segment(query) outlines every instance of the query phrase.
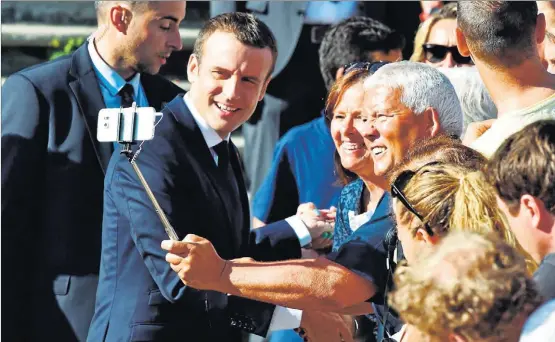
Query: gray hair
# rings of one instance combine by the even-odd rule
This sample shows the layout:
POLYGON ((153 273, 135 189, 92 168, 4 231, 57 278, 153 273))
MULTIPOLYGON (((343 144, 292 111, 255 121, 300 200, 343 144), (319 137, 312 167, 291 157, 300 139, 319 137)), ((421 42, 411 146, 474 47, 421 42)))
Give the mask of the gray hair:
POLYGON ((423 63, 404 61, 384 65, 373 75, 366 80, 364 84, 365 89, 381 86, 387 87, 391 89, 398 89, 402 91, 401 101, 406 107, 410 109, 417 115, 421 114, 430 107, 435 109, 438 113, 441 128, 446 133, 452 136, 461 137, 463 128, 463 116, 460 104, 453 86, 447 77, 435 68, 423 63))
POLYGON ((471 67, 449 68, 440 68, 437 69, 444 73, 454 86, 462 108, 463 116, 464 132, 470 123, 480 121, 491 119, 497 117, 497 109, 486 88, 475 66, 471 67))

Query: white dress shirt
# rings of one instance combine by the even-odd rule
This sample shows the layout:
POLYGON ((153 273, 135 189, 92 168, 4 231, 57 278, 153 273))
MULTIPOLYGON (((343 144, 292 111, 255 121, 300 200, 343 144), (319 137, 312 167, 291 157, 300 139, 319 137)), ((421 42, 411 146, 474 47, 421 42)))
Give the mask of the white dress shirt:
MULTIPOLYGON (((215 146, 224 140, 217 133, 213 128, 209 126, 205 119, 201 116, 190 98, 187 92, 184 97, 184 101, 199 128, 217 166, 218 163, 218 158, 217 154, 214 150, 214 146, 215 146)), ((302 310, 293 309, 280 306, 276 306, 274 311, 272 320, 270 324, 269 331, 273 331, 298 328, 300 325, 302 314, 302 310)), ((298 223, 296 223, 297 229, 293 228, 302 242, 301 237, 306 241, 306 237, 301 236, 297 233, 298 223)), ((301 224, 304 228, 310 237, 307 229, 301 221, 301 224)), ((230 134, 224 139, 229 142, 230 134)))

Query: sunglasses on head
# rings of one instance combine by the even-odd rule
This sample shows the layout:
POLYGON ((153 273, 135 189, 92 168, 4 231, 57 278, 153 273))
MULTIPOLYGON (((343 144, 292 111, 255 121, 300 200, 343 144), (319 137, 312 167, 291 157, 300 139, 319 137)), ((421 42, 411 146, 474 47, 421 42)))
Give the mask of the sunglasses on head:
POLYGON ((345 74, 354 70, 365 70, 372 73, 376 72, 378 69, 385 65, 389 63, 390 62, 384 62, 381 61, 377 62, 356 62, 347 64, 343 66, 345 74))
POLYGON ((423 47, 425 54, 427 60, 432 63, 438 63, 444 60, 448 52, 450 52, 455 63, 460 64, 472 64, 472 61, 470 57, 466 57, 461 55, 458 50, 456 46, 447 46, 432 44, 424 44, 423 47))
POLYGON ((423 224, 426 231, 431 237, 435 234, 427 222, 425 222, 423 216, 417 212, 415 208, 410 204, 403 191, 410 180, 423 168, 427 166, 436 165, 441 163, 437 162, 431 162, 422 166, 415 171, 411 170, 405 170, 400 173, 391 185, 391 196, 398 199, 405 207, 408 210, 418 218, 423 224))

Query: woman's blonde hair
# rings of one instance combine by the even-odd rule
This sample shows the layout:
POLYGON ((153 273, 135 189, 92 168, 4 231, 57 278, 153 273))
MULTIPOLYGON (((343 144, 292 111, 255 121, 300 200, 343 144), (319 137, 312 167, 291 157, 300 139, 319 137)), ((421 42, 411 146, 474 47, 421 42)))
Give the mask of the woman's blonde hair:
POLYGON ((455 232, 449 234, 428 256, 420 259, 409 266, 399 266, 395 273, 395 289, 389 297, 390 303, 398 312, 403 320, 429 336, 432 341, 446 341, 450 334, 456 334, 470 340, 494 341, 498 342, 514 340, 514 335, 520 333, 520 324, 542 301, 533 281, 527 272, 524 257, 497 235, 485 235, 467 232, 455 232))
MULTIPOLYGON (((479 233, 484 235, 494 233, 516 249, 529 260, 529 269, 532 273, 537 266, 519 244, 509 227, 504 215, 497 205, 495 190, 488 182, 485 176, 481 171, 477 171, 453 164, 435 162, 427 164, 419 168, 401 190, 409 202, 423 218, 422 224, 427 223, 435 235, 442 236, 452 231, 467 231, 479 233)), ((417 218, 395 197, 393 204, 396 216, 398 222, 408 223, 417 218)), ((419 226, 411 228, 411 234, 415 235, 419 226)))
POLYGON ((443 19, 457 19, 457 8, 456 3, 449 3, 444 6, 437 12, 432 14, 428 19, 421 23, 419 27, 415 36, 414 43, 414 50, 412 56, 410 57, 410 61, 417 62, 423 62, 426 60, 425 53, 423 49, 423 45, 428 41, 429 35, 434 24, 443 19))

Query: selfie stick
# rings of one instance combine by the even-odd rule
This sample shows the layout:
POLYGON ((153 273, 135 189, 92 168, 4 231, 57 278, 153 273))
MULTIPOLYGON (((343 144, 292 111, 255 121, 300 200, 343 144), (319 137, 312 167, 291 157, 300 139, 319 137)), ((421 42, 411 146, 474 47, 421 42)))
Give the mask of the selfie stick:
MULTIPOLYGON (((133 152, 131 148, 133 142, 131 138, 131 141, 126 141, 122 140, 117 142, 123 145, 120 154, 125 155, 128 159, 143 186, 149 198, 154 206, 155 210, 159 217, 169 238, 178 242, 179 238, 163 211, 146 181, 135 160, 138 154, 133 152)), ((135 125, 136 111, 136 102, 133 102, 132 108, 131 123, 130 127, 134 129, 135 125)), ((120 122, 123 122, 123 108, 120 108, 119 118, 120 122)), ((131 137, 135 135, 131 133, 131 137)))

